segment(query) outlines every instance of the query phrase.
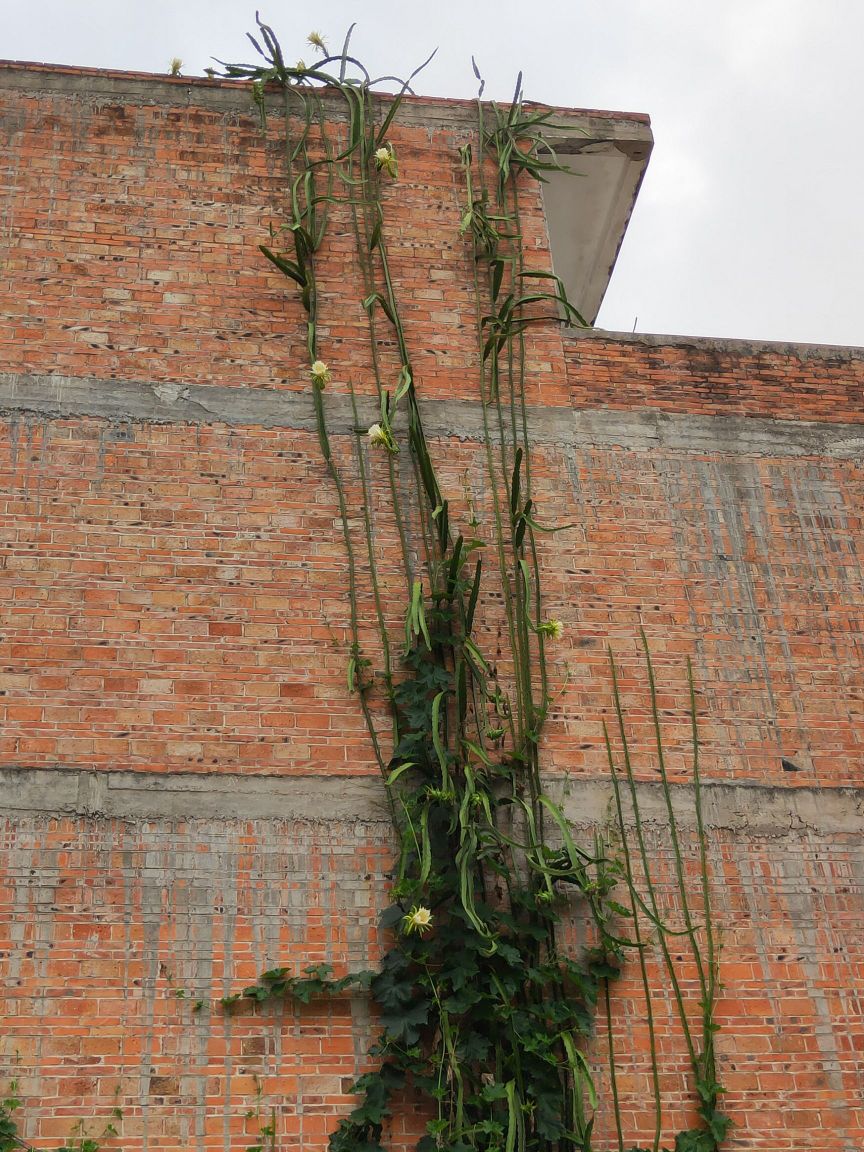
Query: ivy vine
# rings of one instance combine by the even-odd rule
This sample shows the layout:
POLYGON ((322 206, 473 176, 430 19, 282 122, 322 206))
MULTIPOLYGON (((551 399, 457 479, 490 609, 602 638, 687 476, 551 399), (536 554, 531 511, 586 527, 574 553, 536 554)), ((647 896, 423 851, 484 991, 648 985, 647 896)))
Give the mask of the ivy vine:
MULTIPOLYGON (((381 1034, 369 1054, 375 1064, 353 1086, 361 1100, 330 1137, 331 1152, 384 1152, 385 1131, 397 1095, 408 1089, 426 1099, 431 1115, 418 1152, 590 1152, 597 1101, 587 1049, 599 1003, 611 1012, 610 987, 630 951, 639 957, 649 1021, 656 1121, 652 1152, 660 1149, 662 1106, 645 952, 652 935, 659 943, 687 1043, 698 1101, 699 1126, 677 1134, 674 1152, 715 1152, 727 1133, 714 1057, 717 968, 700 801, 695 696, 691 706, 704 925, 697 925, 691 910, 665 762, 653 671, 645 644, 660 766, 684 927, 677 931, 664 922, 652 878, 614 665, 610 668, 625 770, 622 779, 606 736, 622 847, 618 852, 598 833, 590 850, 576 844, 562 810, 544 790, 540 769, 541 738, 552 699, 545 650, 561 633, 561 623, 544 615, 537 537, 541 533, 532 488, 524 332, 531 325, 556 321, 585 326, 555 274, 526 265, 520 210, 522 186, 560 167, 552 143, 554 113, 524 104, 520 77, 508 108, 478 102, 476 141, 459 149, 466 199, 457 228, 472 252, 477 339, 476 373, 488 486, 493 505, 494 587, 502 596, 512 675, 503 678, 483 654, 476 615, 486 574, 476 519, 462 532, 454 526, 425 436, 414 370, 388 255, 387 206, 399 176, 398 157, 388 134, 418 68, 387 100, 375 100, 375 80, 349 51, 351 30, 335 56, 316 33, 308 39, 321 58, 312 66, 287 64, 273 29, 257 18, 258 32, 248 37, 263 63, 222 65, 226 76, 248 80, 265 129, 270 108, 281 102, 288 193, 286 217, 260 251, 296 288, 306 316, 306 349, 320 448, 338 500, 348 571, 351 637, 347 685, 358 697, 386 789, 399 846, 395 880, 380 926, 393 940, 377 971, 333 978, 321 968, 295 978, 282 968, 268 972, 235 1003, 340 992, 367 984, 380 1015, 381 1034), (381 654, 378 668, 361 643, 358 555, 348 515, 345 478, 328 434, 326 388, 331 382, 317 281, 319 254, 327 243, 330 208, 338 202, 349 207, 362 283, 379 419, 363 430, 353 382, 345 381, 355 416, 364 537, 361 546, 381 654), (405 580, 404 636, 395 637, 387 626, 373 541, 371 484, 387 484, 405 580), (694 1033, 667 938, 684 933, 691 947, 701 990, 701 1029, 694 1033), (594 923, 595 942, 576 957, 561 942, 562 923, 576 900, 594 923), (396 457, 407 449, 416 495, 406 506, 397 483, 396 457), (346 128, 341 134, 324 104, 335 96, 343 100, 346 128), (636 852, 625 835, 624 783, 635 820, 636 852), (386 732, 369 700, 380 688, 389 708, 386 732), (397 349, 392 362, 379 351, 382 326, 397 349), (627 906, 614 899, 619 883, 628 891, 627 906), (408 546, 416 535, 424 542, 420 558, 408 546)), ((619 1150, 624 1151, 610 1018, 609 1059, 619 1150)))
MULTIPOLYGON (((330 1136, 330 1152, 384 1152, 388 1121, 407 1091, 426 1100, 429 1118, 417 1152, 590 1152, 599 1102, 592 1073, 594 1024, 599 1011, 607 1015, 608 1071, 619 1152, 661 1152, 663 1108, 646 952, 657 941, 690 1056, 698 1125, 675 1135, 674 1152, 717 1152, 728 1131, 713 1052, 719 956, 711 918, 705 834, 701 811, 695 695, 690 689, 700 886, 695 914, 668 780, 653 669, 643 635, 659 764, 683 927, 666 923, 654 883, 614 663, 609 665, 622 767, 605 735, 618 829, 596 833, 591 846, 577 845, 562 809, 545 790, 540 765, 543 731, 553 699, 545 654, 563 629, 544 609, 537 538, 550 530, 536 516, 526 392, 525 330, 538 323, 585 324, 556 275, 526 263, 520 207, 525 185, 561 168, 553 147, 554 112, 524 103, 520 76, 510 105, 483 104, 481 79, 474 140, 459 149, 465 201, 454 227, 470 251, 476 316, 476 383, 492 521, 486 541, 475 518, 459 531, 440 483, 424 430, 416 377, 388 253, 387 207, 401 172, 390 130, 418 69, 386 99, 373 94, 378 82, 350 52, 351 30, 335 56, 317 33, 308 37, 317 62, 288 64, 272 29, 256 16, 258 64, 221 64, 224 76, 247 80, 264 129, 282 124, 286 188, 286 213, 260 252, 290 283, 304 311, 306 362, 321 455, 337 499, 347 570, 350 636, 347 683, 363 714, 389 803, 398 847, 393 887, 380 926, 389 942, 377 970, 335 976, 326 964, 296 974, 280 966, 222 1003, 227 1012, 270 1000, 300 1000, 367 990, 377 1008, 380 1033, 354 1089, 359 1101, 330 1136), (345 380, 354 418, 358 466, 349 479, 328 435, 327 388, 333 381, 317 275, 334 205, 347 208, 361 277, 377 419, 361 426, 362 399, 345 380), (656 1125, 650 1149, 628 1146, 619 1105, 611 987, 629 955, 640 967, 649 1035, 656 1125), (386 490, 405 584, 404 626, 397 635, 388 624, 373 538, 373 490, 386 490), (502 672, 485 657, 477 618, 483 592, 490 587, 501 598, 508 649, 502 672), (669 940, 684 938, 699 977, 700 1013, 692 1021, 669 940), (593 943, 577 955, 566 946, 563 927, 581 909, 593 925, 593 943), (363 647, 362 587, 367 585, 378 645, 363 647), (349 513, 348 482, 360 486, 360 544, 349 513), (413 480, 413 499, 402 498, 400 459, 413 480), (333 100, 342 101, 343 117, 330 115, 333 100), (396 354, 382 351, 385 332, 396 354)), ((13 1118, 19 1102, 13 1091, 0 1106, 0 1152, 24 1146, 13 1118)), ((275 1117, 260 1132, 275 1149, 275 1117)), ((75 1152, 95 1152, 99 1144, 82 1138, 75 1152)))

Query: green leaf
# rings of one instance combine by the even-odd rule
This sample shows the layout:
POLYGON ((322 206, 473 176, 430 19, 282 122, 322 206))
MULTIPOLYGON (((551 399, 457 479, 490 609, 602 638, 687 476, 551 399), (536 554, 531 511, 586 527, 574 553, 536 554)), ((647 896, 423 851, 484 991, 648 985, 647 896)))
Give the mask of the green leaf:
POLYGON ((525 1138, 524 1119, 521 1106, 521 1100, 518 1094, 515 1081, 511 1080, 505 1086, 508 1114, 507 1121, 507 1131, 505 1143, 505 1152, 514 1152, 517 1148, 521 1149, 525 1147, 525 1138))
POLYGON ((392 100, 391 106, 376 136, 375 143, 376 148, 382 144, 385 139, 388 130, 398 110, 405 93, 410 91, 410 84, 421 71, 425 69, 437 53, 437 47, 424 62, 415 68, 403 85, 400 91, 392 100))
POLYGON ((562 1032, 559 1037, 566 1051, 568 1065, 576 1083, 581 1085, 580 1092, 583 1088, 587 1093, 590 1106, 592 1110, 597 1108, 597 1097, 590 1066, 584 1053, 578 1048, 571 1035, 567 1032, 562 1032))
POLYGON ((381 1013, 381 1023, 388 1036, 393 1039, 402 1041, 409 1046, 415 1044, 419 1041, 422 1029, 428 1022, 431 1003, 427 1000, 420 1000, 411 1005, 403 1006, 398 1013, 381 1013))
POLYGON ((396 391, 394 400, 396 403, 406 395, 413 383, 412 371, 408 365, 403 365, 400 370, 399 381, 396 391))
POLYGON ((259 249, 268 260, 287 277, 289 277, 302 287, 307 286, 307 279, 300 267, 297 263, 288 260, 274 252, 265 245, 259 245, 259 249))
POLYGON ((466 748, 486 766, 491 767, 492 762, 487 754, 481 747, 471 740, 464 739, 462 742, 464 748, 466 748))
POLYGON ((414 763, 407 761, 391 771, 386 780, 386 785, 390 787, 407 771, 415 767, 414 763))
POLYGON ((497 301, 503 277, 504 269, 505 265, 503 259, 497 258, 489 262, 492 270, 492 282, 491 293, 493 301, 497 301))
POLYGON ((365 298, 362 303, 363 309, 369 312, 376 303, 380 306, 391 323, 396 324, 396 317, 389 302, 378 292, 374 292, 365 298))
POLYGON ((517 447, 515 454, 510 489, 510 509, 511 517, 515 516, 517 508, 519 504, 520 484, 520 472, 523 455, 523 451, 522 447, 517 447))
POLYGON ((471 590, 465 616, 465 628, 466 638, 471 634, 480 588, 482 565, 482 558, 478 558, 475 568, 474 577, 472 581, 471 590))
POLYGON ((440 724, 440 714, 442 702, 447 695, 447 691, 441 691, 433 698, 431 716, 431 730, 433 745, 438 761, 442 777, 442 786, 446 787, 449 778, 448 771, 448 755, 441 739, 440 724))

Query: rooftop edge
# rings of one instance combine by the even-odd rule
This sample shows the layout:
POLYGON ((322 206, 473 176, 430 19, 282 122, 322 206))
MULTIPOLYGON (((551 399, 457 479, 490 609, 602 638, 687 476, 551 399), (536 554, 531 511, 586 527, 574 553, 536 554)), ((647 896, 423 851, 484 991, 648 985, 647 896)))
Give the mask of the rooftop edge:
MULTIPOLYGON (((60 77, 101 78, 114 81, 157 82, 173 89, 194 87, 205 89, 239 92, 248 91, 248 81, 214 76, 175 76, 165 73, 154 73, 131 70, 111 69, 33 61, 0 59, 0 73, 38 73, 60 77)), ((622 111, 566 107, 527 100, 526 104, 533 107, 548 107, 563 114, 628 122, 651 128, 649 114, 622 111)), ((412 94, 404 97, 413 104, 427 104, 431 106, 452 106, 472 108, 477 104, 475 98, 453 98, 412 94)), ((393 94, 383 91, 375 93, 383 99, 393 98, 393 94)), ((483 101, 485 105, 494 101, 483 101)))
POLYGON ((573 342, 592 341, 603 343, 613 343, 640 344, 658 348, 673 347, 687 347, 718 352, 735 353, 750 352, 783 355, 800 359, 813 358, 853 361, 864 361, 864 346, 823 344, 819 343, 678 334, 630 333, 596 327, 585 329, 567 327, 565 337, 573 342))

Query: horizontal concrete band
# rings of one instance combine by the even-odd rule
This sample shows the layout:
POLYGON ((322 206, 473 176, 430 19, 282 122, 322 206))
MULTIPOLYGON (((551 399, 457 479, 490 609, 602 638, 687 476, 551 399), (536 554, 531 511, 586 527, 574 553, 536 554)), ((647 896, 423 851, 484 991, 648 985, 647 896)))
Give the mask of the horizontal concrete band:
MULTIPOLYGON (((0 413, 9 418, 71 419, 78 416, 98 418, 117 423, 208 424, 315 431, 315 418, 311 397, 305 393, 208 385, 155 384, 84 377, 0 373, 0 413)), ((532 406, 528 414, 532 437, 536 442, 573 447, 596 445, 638 450, 662 448, 669 451, 781 457, 802 456, 859 459, 864 451, 864 423, 829 423, 749 417, 677 414, 648 409, 637 412, 532 406)), ((428 435, 479 441, 482 437, 482 408, 477 402, 458 400, 425 400, 421 406, 428 435)), ((325 398, 329 433, 336 435, 357 432, 348 396, 328 393, 325 398)), ((361 432, 379 417, 377 404, 368 399, 358 400, 361 432)))
MULTIPOLYGON (((390 823, 382 782, 373 777, 271 776, 140 773, 125 771, 80 771, 58 768, 0 768, 0 816, 42 815, 121 820, 235 820, 390 823)), ((705 827, 773 837, 802 833, 860 835, 864 830, 864 789, 833 788, 771 787, 751 783, 709 782, 701 788, 705 827)), ((608 780, 549 781, 549 795, 560 803, 573 826, 588 828, 607 822, 614 793, 608 780)), ((658 783, 639 783, 637 792, 643 823, 668 825, 664 796, 658 783)), ((674 785, 676 818, 682 827, 695 827, 693 785, 674 785)))

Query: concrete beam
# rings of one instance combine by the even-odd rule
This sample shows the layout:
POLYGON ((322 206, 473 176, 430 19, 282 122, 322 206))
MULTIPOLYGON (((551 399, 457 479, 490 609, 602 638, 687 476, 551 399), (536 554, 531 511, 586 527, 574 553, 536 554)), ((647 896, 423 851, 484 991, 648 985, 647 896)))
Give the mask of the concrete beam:
MULTIPOLYGON (((127 821, 162 820, 358 822, 372 824, 391 823, 382 783, 377 777, 287 776, 71 770, 58 765, 50 768, 0 768, 0 815, 16 818, 23 814, 127 821)), ((755 836, 782 837, 807 831, 822 835, 861 835, 864 830, 864 789, 837 788, 773 787, 747 782, 704 782, 702 790, 705 827, 755 836)), ((547 782, 548 794, 561 805, 575 828, 590 829, 607 822, 613 794, 610 780, 550 778, 547 782)), ((668 826, 664 795, 658 783, 640 782, 636 789, 644 824, 659 827, 668 826)), ((695 828, 694 792, 691 784, 673 785, 675 815, 682 828, 695 828)))
MULTIPOLYGON (((112 380, 54 375, 0 373, 0 414, 10 419, 68 419, 85 416, 117 423, 171 424, 223 424, 239 427, 281 428, 313 432, 316 423, 310 394, 261 389, 112 380)), ((770 457, 822 457, 859 460, 864 450, 864 423, 834 423, 735 416, 699 416, 646 409, 636 412, 601 409, 529 408, 532 437, 536 443, 569 447, 617 447, 638 451, 654 450, 770 457)), ((482 437, 482 410, 476 402, 457 400, 424 400, 421 404, 428 436, 478 442, 482 437)), ((348 435, 356 430, 348 397, 327 391, 325 398, 329 430, 332 435, 348 435)), ((369 398, 358 400, 362 431, 379 417, 377 405, 369 398)))

